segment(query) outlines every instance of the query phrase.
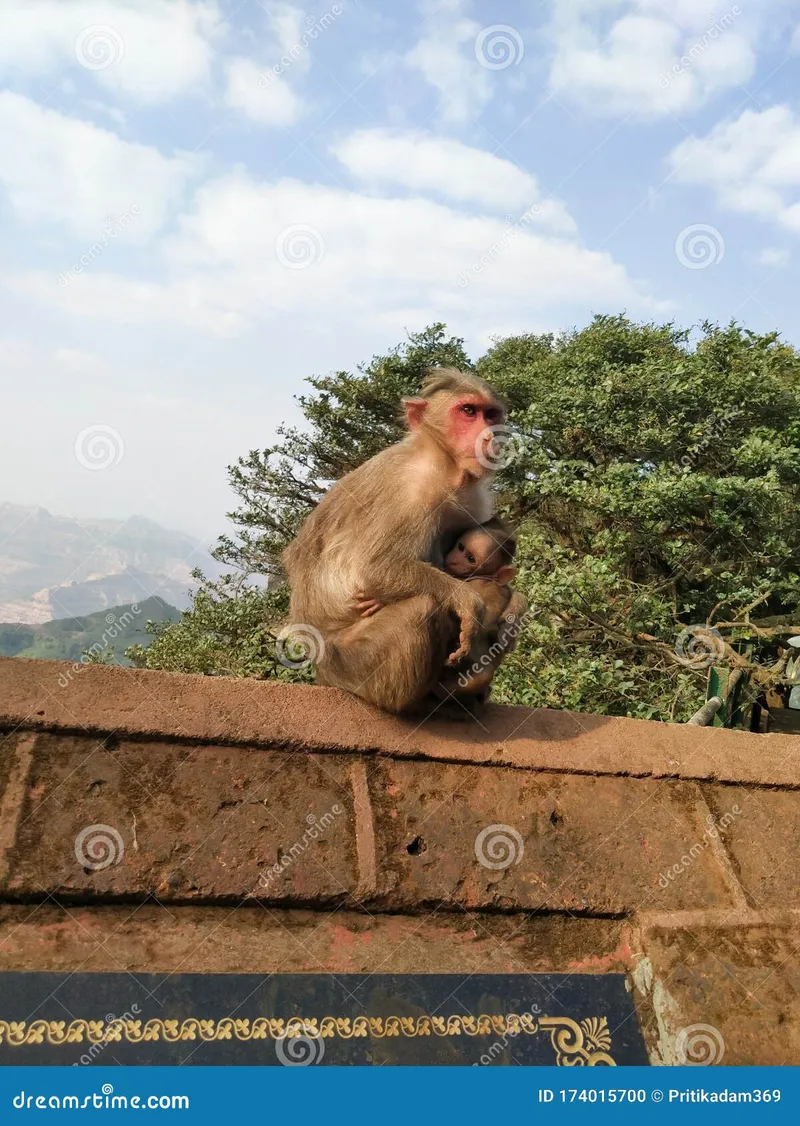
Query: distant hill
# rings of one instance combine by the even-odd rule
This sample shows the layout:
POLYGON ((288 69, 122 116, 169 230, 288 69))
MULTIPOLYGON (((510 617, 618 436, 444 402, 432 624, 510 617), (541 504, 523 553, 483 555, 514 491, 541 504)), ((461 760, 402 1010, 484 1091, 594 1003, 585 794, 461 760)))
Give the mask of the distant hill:
POLYGON ((152 638, 143 632, 146 621, 180 620, 180 612, 160 598, 152 596, 139 603, 117 606, 112 610, 102 611, 87 615, 56 620, 36 625, 21 623, 0 623, 0 656, 16 656, 79 661, 85 651, 90 650, 98 654, 113 655, 113 663, 126 665, 130 663, 124 656, 126 648, 135 643, 146 646, 152 638))
POLYGON ((124 521, 54 516, 44 509, 1 503, 0 508, 0 621, 39 624, 76 615, 80 616, 157 596, 170 605, 183 609, 189 605, 188 591, 192 585, 191 572, 196 566, 215 578, 221 570, 200 542, 183 533, 167 529, 139 515, 124 521))

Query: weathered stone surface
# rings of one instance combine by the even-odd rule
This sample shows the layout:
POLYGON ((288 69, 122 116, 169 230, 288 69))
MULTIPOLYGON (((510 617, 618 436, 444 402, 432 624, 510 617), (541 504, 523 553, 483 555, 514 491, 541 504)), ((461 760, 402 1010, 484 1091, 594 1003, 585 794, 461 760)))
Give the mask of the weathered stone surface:
POLYGON ((800 907, 800 862, 798 858, 798 841, 800 837, 800 793, 736 787, 715 789, 710 800, 719 819, 721 836, 730 853, 742 884, 753 905, 766 910, 770 908, 800 907))
POLYGON ((383 761, 375 764, 370 779, 378 844, 378 895, 393 904, 449 902, 472 908, 543 909, 601 913, 630 913, 662 906, 681 907, 732 903, 723 874, 710 849, 701 850, 688 870, 675 880, 661 878, 703 834, 695 809, 699 794, 694 784, 621 778, 571 777, 458 766, 383 761))
POLYGON ((705 779, 800 787, 800 761, 794 736, 755 734, 556 711, 490 706, 478 722, 444 720, 435 715, 423 721, 389 716, 336 689, 262 682, 244 679, 215 678, 86 665, 76 672, 70 663, 0 657, 0 725, 104 733, 244 745, 277 746, 325 751, 353 751, 568 772, 705 779))
POLYGON ((0 733, 0 808, 1 808, 12 768, 15 761, 17 744, 20 737, 18 733, 0 733))
POLYGON ((226 907, 74 906, 67 912, 50 904, 31 906, 0 906, 0 970, 130 972, 329 972, 336 973, 418 973, 625 972, 632 964, 628 924, 618 921, 556 917, 488 917, 461 913, 420 917, 279 909, 250 905, 232 910, 226 907))
POLYGON ((640 1014, 653 1062, 672 1064, 708 1062, 729 1065, 797 1065, 800 1051, 800 911, 778 918, 770 913, 759 916, 754 912, 734 912, 711 921, 709 912, 696 921, 680 916, 650 924, 645 917, 635 948, 641 952, 635 974, 634 998, 643 1003, 640 1014))
POLYGON ((358 883, 347 759, 229 748, 122 742, 109 751, 98 739, 39 736, 33 756, 23 812, 10 858, 5 893, 32 895, 54 892, 70 895, 155 895, 162 901, 214 897, 237 901, 250 894, 272 900, 319 901, 342 898, 358 883))

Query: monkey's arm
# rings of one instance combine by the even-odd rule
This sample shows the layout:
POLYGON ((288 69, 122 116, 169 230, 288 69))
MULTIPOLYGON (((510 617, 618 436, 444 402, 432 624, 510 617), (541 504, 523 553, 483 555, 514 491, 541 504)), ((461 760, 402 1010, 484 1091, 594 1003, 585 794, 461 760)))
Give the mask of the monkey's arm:
POLYGON ((483 611, 483 599, 471 589, 470 585, 452 577, 428 563, 417 560, 411 560, 400 563, 396 560, 388 565, 382 562, 375 565, 374 569, 368 568, 363 585, 367 590, 370 598, 383 604, 400 601, 419 595, 428 595, 441 607, 456 614, 461 624, 458 649, 448 658, 448 664, 454 664, 468 654, 483 611))

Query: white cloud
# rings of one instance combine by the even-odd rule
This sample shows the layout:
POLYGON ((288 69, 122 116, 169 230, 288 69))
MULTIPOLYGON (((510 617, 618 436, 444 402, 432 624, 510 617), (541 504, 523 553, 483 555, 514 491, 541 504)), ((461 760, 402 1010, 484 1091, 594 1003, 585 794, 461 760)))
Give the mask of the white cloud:
POLYGON ((0 73, 11 75, 47 74, 61 65, 92 75, 101 86, 145 103, 159 103, 187 91, 193 91, 208 79, 212 55, 212 42, 222 22, 216 0, 69 0, 27 0, 23 3, 3 3, 3 33, 0 39, 0 73))
POLYGON ((691 137, 682 142, 670 153, 669 160, 676 182, 709 187, 714 191, 721 206, 734 211, 752 214, 766 220, 776 221, 800 233, 800 120, 788 106, 779 105, 760 111, 746 110, 735 121, 718 123, 705 138, 691 137))
POLYGON ((171 206, 180 198, 188 178, 196 171, 200 161, 183 154, 167 159, 154 148, 121 140, 114 134, 96 126, 41 107, 21 95, 0 91, 0 150, 7 155, 0 165, 0 182, 20 219, 30 223, 64 224, 71 232, 94 239, 100 236, 107 216, 119 217, 137 208, 134 218, 125 228, 132 240, 143 239, 161 227, 171 206))
POLYGON ((758 33, 754 14, 748 21, 737 3, 711 20, 707 8, 692 1, 665 5, 662 0, 615 0, 590 4, 580 0, 558 0, 549 32, 555 46, 550 75, 550 87, 560 96, 577 103, 590 112, 616 114, 631 113, 652 116, 688 111, 701 104, 715 91, 738 85, 751 77, 756 61, 752 44, 758 33))
POLYGON ((493 209, 510 210, 518 215, 535 204, 537 220, 561 231, 574 231, 575 225, 560 202, 541 199, 541 190, 535 177, 510 161, 454 140, 416 131, 402 132, 376 128, 359 130, 332 147, 334 153, 353 175, 370 185, 397 184, 419 193, 432 192, 457 202, 472 202, 493 209))
POLYGON ((761 265, 769 267, 781 268, 787 266, 790 260, 790 255, 789 250, 770 247, 766 247, 759 253, 757 261, 761 265))
POLYGON ((304 104, 289 86, 281 75, 259 67, 251 60, 244 58, 235 58, 229 62, 227 69, 227 84, 225 100, 228 105, 243 112, 250 119, 264 125, 290 126, 304 113, 304 104))
POLYGON ((459 124, 473 120, 492 97, 497 81, 497 75, 479 65, 475 55, 474 44, 482 26, 473 20, 461 18, 459 14, 460 3, 439 5, 425 22, 425 34, 405 56, 405 64, 421 74, 424 80, 438 91, 440 116, 444 121, 459 124))
POLYGON ((608 253, 585 250, 577 241, 544 236, 525 223, 514 228, 500 218, 470 216, 421 198, 385 199, 289 180, 265 184, 239 170, 201 186, 192 211, 181 219, 179 235, 163 241, 158 281, 136 282, 91 270, 62 290, 39 271, 4 279, 9 288, 60 309, 71 318, 86 316, 131 323, 157 321, 188 324, 205 332, 236 335, 257 323, 286 326, 306 321, 311 308, 316 324, 390 317, 399 309, 414 310, 416 324, 445 317, 456 324, 530 319, 531 311, 576 303, 605 309, 625 305, 652 310, 655 306, 608 253))

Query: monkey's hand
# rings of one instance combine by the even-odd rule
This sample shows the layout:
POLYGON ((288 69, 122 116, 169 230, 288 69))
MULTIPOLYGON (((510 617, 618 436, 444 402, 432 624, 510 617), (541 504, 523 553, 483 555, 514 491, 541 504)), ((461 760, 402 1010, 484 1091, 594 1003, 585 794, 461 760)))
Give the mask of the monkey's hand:
POLYGON ((386 604, 376 599, 369 598, 366 592, 362 591, 357 591, 353 596, 356 607, 361 612, 361 617, 365 618, 371 616, 383 607, 386 604))
POLYGON ((469 588, 469 583, 460 583, 460 589, 453 599, 452 608, 460 620, 459 646, 448 658, 446 664, 450 666, 455 665, 468 655, 479 623, 484 606, 483 600, 469 588))

